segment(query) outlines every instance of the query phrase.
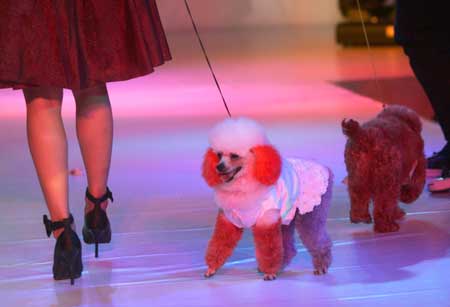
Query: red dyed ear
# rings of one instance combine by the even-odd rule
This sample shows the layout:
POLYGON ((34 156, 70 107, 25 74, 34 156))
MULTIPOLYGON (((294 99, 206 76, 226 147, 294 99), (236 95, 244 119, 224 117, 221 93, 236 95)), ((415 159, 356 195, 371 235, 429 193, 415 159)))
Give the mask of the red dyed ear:
POLYGON ((261 146, 257 146, 251 149, 255 156, 254 171, 254 176, 257 180, 263 184, 267 185, 271 185, 275 183, 278 179, 280 175, 281 171, 281 158, 279 154, 275 148, 266 144, 261 146))
POLYGON ((209 148, 205 154, 203 163, 202 168, 202 175, 205 180, 209 186, 214 186, 221 183, 222 182, 219 176, 216 171, 216 165, 218 164, 219 160, 218 156, 217 156, 211 148, 209 148))

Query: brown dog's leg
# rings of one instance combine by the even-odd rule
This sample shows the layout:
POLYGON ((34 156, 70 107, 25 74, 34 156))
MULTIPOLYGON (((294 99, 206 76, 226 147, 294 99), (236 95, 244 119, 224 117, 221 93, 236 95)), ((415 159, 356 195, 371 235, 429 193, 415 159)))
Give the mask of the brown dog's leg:
POLYGON ((396 220, 400 220, 401 219, 406 215, 405 211, 398 206, 395 209, 394 216, 396 220))
POLYGON ((369 206, 371 194, 367 179, 364 180, 367 181, 362 184, 362 182, 354 183, 353 180, 349 180, 349 185, 348 189, 351 203, 350 216, 350 221, 353 223, 365 223, 369 224, 373 221, 369 212, 369 206))
POLYGON ((386 148, 384 152, 380 152, 375 158, 373 162, 374 174, 373 181, 374 189, 373 194, 374 208, 373 213, 375 225, 373 229, 377 232, 393 232, 399 230, 399 225, 396 221, 401 217, 401 210, 398 210, 398 201, 400 197, 400 193, 402 181, 400 177, 402 156, 398 150, 394 148, 386 148))
POLYGON ((409 204, 416 200, 421 194, 423 190, 425 184, 426 178, 426 160, 424 156, 423 156, 417 161, 417 165, 413 173, 410 181, 406 184, 401 187, 400 200, 405 203, 409 204))
POLYGON ((393 186, 384 186, 384 188, 378 189, 375 191, 374 200, 374 223, 375 221, 374 230, 377 232, 393 232, 399 230, 399 224, 395 221, 402 217, 401 213, 401 209, 399 210, 397 201, 399 197, 400 191, 400 185, 396 184, 391 185, 393 186))
POLYGON ((276 279, 276 275, 281 269, 283 262, 283 240, 281 230, 281 219, 277 222, 269 225, 265 224, 257 224, 252 228, 254 236, 256 255, 259 270, 264 273, 264 280, 272 280, 276 279))
POLYGON ((350 198, 350 203, 351 207, 350 212, 350 221, 353 223, 371 223, 372 219, 369 212, 369 206, 371 195, 371 185, 370 181, 371 171, 369 161, 370 163, 370 157, 367 153, 359 151, 359 148, 354 148, 350 147, 346 149, 345 156, 345 161, 348 172, 348 190, 350 198))
POLYGON ((214 232, 208 246, 205 258, 208 268, 206 273, 205 271, 205 277, 210 277, 215 274, 218 269, 224 264, 226 260, 232 253, 237 244, 242 237, 243 229, 237 227, 233 224, 225 217, 224 213, 220 211, 217 218, 214 232))

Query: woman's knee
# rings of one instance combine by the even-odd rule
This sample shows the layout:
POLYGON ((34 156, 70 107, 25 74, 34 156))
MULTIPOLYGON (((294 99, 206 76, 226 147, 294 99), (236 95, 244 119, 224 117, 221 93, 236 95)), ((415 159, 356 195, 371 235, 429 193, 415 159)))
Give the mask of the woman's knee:
POLYGON ((23 92, 28 109, 32 108, 47 109, 60 108, 62 104, 63 92, 63 88, 51 87, 34 87, 28 88, 23 89, 23 92))
POLYGON ((72 90, 75 99, 76 105, 76 110, 77 114, 82 116, 88 114, 92 111, 101 108, 110 108, 110 102, 107 89, 105 84, 99 86, 78 90, 72 90))

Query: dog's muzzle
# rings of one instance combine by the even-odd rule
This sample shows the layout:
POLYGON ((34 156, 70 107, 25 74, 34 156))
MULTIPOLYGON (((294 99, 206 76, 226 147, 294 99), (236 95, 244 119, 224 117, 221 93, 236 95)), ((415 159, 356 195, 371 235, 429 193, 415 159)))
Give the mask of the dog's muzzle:
POLYGON ((218 172, 219 176, 222 178, 225 183, 231 182, 239 172, 240 170, 241 172, 242 167, 237 167, 236 169, 226 172, 218 172))

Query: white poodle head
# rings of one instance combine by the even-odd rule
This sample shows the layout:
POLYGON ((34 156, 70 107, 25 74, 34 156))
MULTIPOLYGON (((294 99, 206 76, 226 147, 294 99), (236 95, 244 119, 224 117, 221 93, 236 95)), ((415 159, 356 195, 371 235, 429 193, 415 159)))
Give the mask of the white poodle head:
POLYGON ((264 185, 272 185, 278 180, 281 170, 281 159, 276 149, 270 144, 263 127, 256 122, 247 118, 240 118, 236 119, 227 119, 217 124, 211 131, 209 135, 209 147, 204 157, 202 172, 203 177, 208 184, 213 187, 221 185, 229 185, 233 184, 241 178, 253 179, 264 185))

